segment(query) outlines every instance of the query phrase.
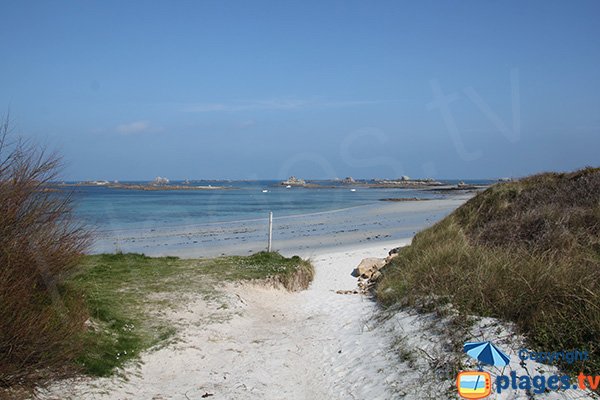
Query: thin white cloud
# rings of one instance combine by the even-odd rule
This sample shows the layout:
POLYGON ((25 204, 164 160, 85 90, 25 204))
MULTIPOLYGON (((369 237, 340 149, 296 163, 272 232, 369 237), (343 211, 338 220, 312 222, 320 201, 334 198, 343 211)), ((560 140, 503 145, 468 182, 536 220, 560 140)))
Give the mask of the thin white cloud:
POLYGON ((237 126, 237 127, 242 128, 248 128, 256 125, 257 122, 255 120, 249 119, 250 120, 245 120, 238 123, 237 126))
POLYGON ((124 135, 138 134, 156 132, 160 130, 160 128, 154 126, 147 121, 136 121, 127 123, 116 126, 116 131, 124 135))
POLYGON ((276 99, 272 100, 262 100, 246 101, 226 103, 200 103, 190 104, 182 108, 184 112, 198 113, 221 112, 253 111, 256 110, 294 110, 308 108, 339 108, 382 103, 382 101, 366 101, 362 100, 344 101, 303 100, 301 99, 276 99))

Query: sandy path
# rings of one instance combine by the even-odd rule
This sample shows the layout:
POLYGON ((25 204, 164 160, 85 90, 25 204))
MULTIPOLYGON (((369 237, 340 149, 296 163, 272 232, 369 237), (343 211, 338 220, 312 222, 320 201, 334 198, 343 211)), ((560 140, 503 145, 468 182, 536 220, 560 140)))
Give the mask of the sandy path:
POLYGON ((358 295, 339 295, 334 290, 356 288, 356 280, 349 274, 363 257, 385 256, 390 247, 379 247, 319 255, 313 259, 317 272, 315 280, 308 290, 295 294, 276 289, 249 285, 229 286, 227 290, 228 309, 220 310, 198 298, 169 316, 179 328, 178 341, 158 350, 145 353, 139 366, 132 365, 122 371, 127 380, 118 377, 67 382, 55 385, 44 397, 50 399, 198 399, 208 393, 212 399, 391 399, 397 377, 394 367, 398 358, 389 352, 389 339, 370 329, 369 322, 375 307, 374 303, 358 295))
MULTIPOLYGON (((356 280, 349 275, 351 271, 364 257, 384 257, 390 248, 400 244, 396 242, 381 246, 314 255, 312 260, 316 268, 316 278, 308 290, 296 293, 260 286, 241 284, 226 287, 224 296, 227 307, 223 308, 223 297, 216 303, 206 303, 199 296, 167 315, 178 329, 177 340, 161 348, 144 353, 140 365, 129 365, 115 377, 59 382, 40 395, 41 399, 150 399, 154 400, 181 399, 311 399, 443 399, 456 398, 449 338, 451 326, 434 314, 419 314, 410 310, 400 310, 384 321, 375 319, 377 308, 374 302, 360 295, 340 295, 334 291, 356 288, 356 280)), ((491 339, 511 356, 511 363, 506 372, 515 371, 520 375, 542 373, 557 373, 556 368, 528 361, 525 370, 515 354, 523 345, 523 338, 516 335, 510 326, 489 318, 482 318, 475 322, 465 340, 479 341, 491 339)), ((529 396, 524 391, 507 390, 500 395, 494 394, 495 399, 565 399, 596 398, 588 392, 574 390, 529 396)), ((462 360, 467 369, 475 369, 473 362, 463 355, 462 360)), ((502 373, 492 367, 492 375, 502 373)))

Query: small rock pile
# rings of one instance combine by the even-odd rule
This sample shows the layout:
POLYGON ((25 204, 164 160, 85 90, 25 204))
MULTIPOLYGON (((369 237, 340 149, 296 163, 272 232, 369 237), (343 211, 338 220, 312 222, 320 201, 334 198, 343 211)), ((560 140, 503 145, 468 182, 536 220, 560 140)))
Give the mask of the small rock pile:
POLYGON ((353 270, 351 275, 358 278, 358 285, 360 293, 364 294, 369 293, 375 284, 382 276, 380 269, 386 265, 390 260, 397 256, 401 248, 400 246, 389 251, 387 258, 364 258, 357 267, 353 270))

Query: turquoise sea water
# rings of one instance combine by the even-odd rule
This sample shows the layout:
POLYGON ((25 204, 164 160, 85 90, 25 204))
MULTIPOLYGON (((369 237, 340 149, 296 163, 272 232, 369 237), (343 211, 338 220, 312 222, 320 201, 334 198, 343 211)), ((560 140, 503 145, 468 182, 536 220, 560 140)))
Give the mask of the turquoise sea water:
MULTIPOLYGON (((287 189, 274 181, 233 182, 229 181, 193 181, 193 185, 209 185, 230 187, 234 190, 184 191, 143 191, 81 186, 73 187, 76 216, 83 222, 98 231, 106 232, 136 229, 148 229, 170 227, 194 226, 227 221, 238 221, 264 218, 270 210, 277 216, 296 215, 346 208, 379 202, 381 198, 399 197, 442 198, 446 195, 437 192, 408 189, 385 189, 354 186, 343 186, 335 182, 319 182, 324 185, 339 185, 339 188, 312 189, 300 188, 287 189)), ((474 181, 469 183, 490 183, 483 181, 474 181)))

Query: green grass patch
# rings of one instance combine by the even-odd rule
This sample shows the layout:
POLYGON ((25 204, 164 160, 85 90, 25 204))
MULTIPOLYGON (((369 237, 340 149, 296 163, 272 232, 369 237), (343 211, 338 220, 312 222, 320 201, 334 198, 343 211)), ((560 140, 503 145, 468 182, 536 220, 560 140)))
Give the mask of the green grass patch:
POLYGON ((383 276, 377 287, 377 297, 385 305, 415 305, 423 302, 450 303, 464 313, 495 317, 515 322, 520 331, 528 337, 531 348, 544 351, 578 349, 589 350, 591 360, 584 364, 560 365, 573 373, 582 370, 596 373, 600 368, 600 261, 598 250, 600 245, 600 169, 589 169, 567 174, 542 174, 514 182, 495 185, 472 199, 436 225, 416 235, 411 246, 405 248, 382 270, 383 276))
POLYGON ((66 291, 82 295, 90 313, 89 327, 83 338, 84 348, 77 361, 86 373, 97 376, 107 376, 127 361, 136 359, 142 351, 165 341, 174 335, 176 329, 165 321, 153 315, 152 311, 175 306, 191 296, 201 295, 206 300, 218 301, 220 294, 218 287, 220 282, 247 280, 267 280, 279 283, 290 290, 305 289, 312 279, 313 271, 310 263, 297 257, 286 258, 277 253, 264 252, 245 257, 224 257, 212 259, 181 259, 174 257, 151 258, 140 254, 109 254, 86 256, 78 272, 66 284, 66 291))

